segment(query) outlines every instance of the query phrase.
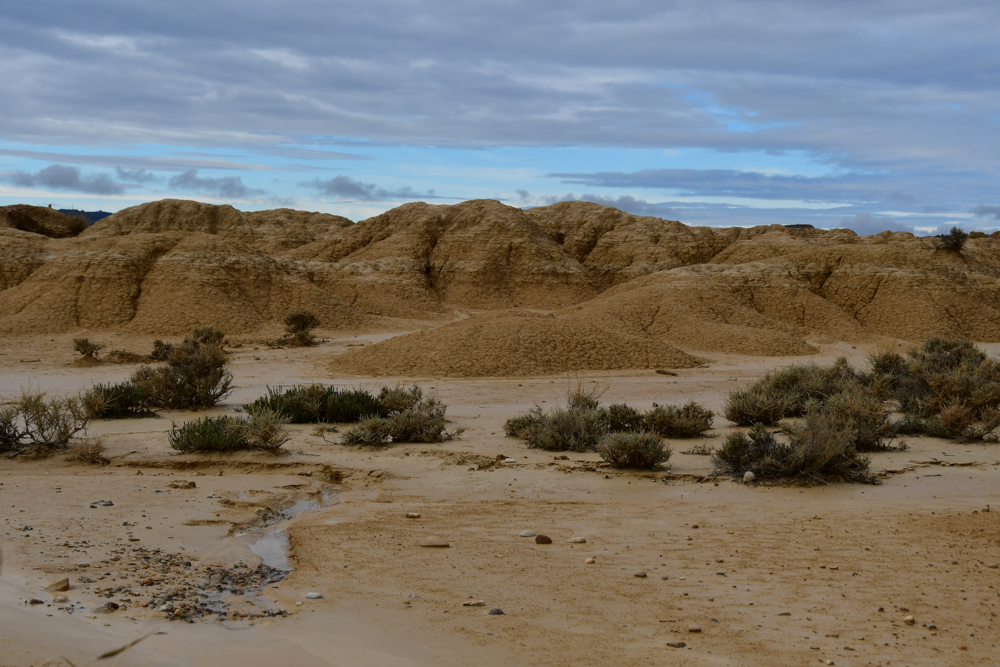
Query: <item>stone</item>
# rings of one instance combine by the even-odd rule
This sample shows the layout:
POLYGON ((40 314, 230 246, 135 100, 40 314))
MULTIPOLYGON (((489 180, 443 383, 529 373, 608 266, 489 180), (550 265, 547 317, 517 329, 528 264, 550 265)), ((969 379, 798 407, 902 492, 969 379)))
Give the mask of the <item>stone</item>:
POLYGON ((479 600, 471 600, 463 603, 463 606, 468 607, 474 607, 485 606, 485 601, 479 600))
POLYGON ((545 535, 537 535, 535 538, 535 544, 552 544, 552 539, 545 535))
POLYGON ((114 602, 108 602, 94 610, 94 613, 112 613, 118 610, 121 606, 114 602))
POLYGON ((582 537, 573 537, 569 539, 568 538, 567 543, 576 544, 582 544, 587 542, 586 538, 582 537))
POLYGON ((516 459, 510 458, 508 458, 503 461, 508 464, 516 463, 516 459))
POLYGON ((411 519, 421 518, 421 514, 416 512, 409 512, 407 513, 406 514, 406 518, 411 519))
POLYGON ((751 483, 755 481, 756 477, 754 473, 750 471, 746 471, 743 477, 743 484, 747 484, 751 483))
POLYGON ((927 629, 932 631, 936 631, 938 628, 936 624, 934 623, 930 623, 927 625, 927 629))
POLYGON ((44 604, 44 601, 40 600, 36 598, 33 598, 29 600, 28 604, 32 606, 44 604))
POLYGON ((191 489, 196 488, 196 483, 193 481, 182 480, 178 480, 168 484, 168 488, 179 489, 191 489))
POLYGON ((643 571, 639 571, 634 574, 634 577, 639 578, 647 578, 647 573, 643 571))
POLYGON ((903 622, 908 625, 914 625, 916 622, 913 616, 911 615, 906 615, 908 616, 904 617, 903 622))
POLYGON ((436 536, 429 536, 420 542, 419 546, 423 547, 438 548, 447 548, 451 546, 447 541, 440 537, 436 536))
POLYGON ((596 559, 594 557, 590 557, 585 560, 585 564, 594 564, 596 563, 596 559))
POLYGON ((68 578, 62 578, 55 581, 48 586, 45 590, 52 592, 64 592, 70 590, 70 584, 68 578))
POLYGON ((695 624, 691 624, 687 626, 687 631, 690 633, 701 633, 702 631, 701 627, 695 624))
POLYGON ((667 642, 666 644, 668 647, 680 649, 681 648, 685 648, 687 643, 678 641, 679 642, 667 642))
POLYGON ((69 599, 65 596, 61 595, 54 597, 53 602, 59 604, 67 603, 69 599))
POLYGON ((535 531, 530 529, 527 529, 520 532, 518 536, 525 537, 533 537, 537 536, 535 531))
POLYGON ((323 594, 319 592, 312 591, 306 593, 304 597, 308 599, 323 599, 323 594))
POLYGON ((501 609, 497 608, 492 608, 494 609, 489 610, 488 615, 505 615, 503 611, 501 609))

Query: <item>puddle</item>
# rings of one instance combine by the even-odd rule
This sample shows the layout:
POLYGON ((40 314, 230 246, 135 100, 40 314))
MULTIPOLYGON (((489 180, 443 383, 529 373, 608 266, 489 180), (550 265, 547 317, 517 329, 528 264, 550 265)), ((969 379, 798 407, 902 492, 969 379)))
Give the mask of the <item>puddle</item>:
POLYGON ((289 559, 289 541, 284 523, 303 512, 316 511, 325 507, 334 499, 340 487, 326 486, 323 492, 297 502, 267 518, 264 525, 237 535, 236 537, 247 539, 247 548, 262 560, 262 564, 274 569, 288 571, 292 570, 289 559))

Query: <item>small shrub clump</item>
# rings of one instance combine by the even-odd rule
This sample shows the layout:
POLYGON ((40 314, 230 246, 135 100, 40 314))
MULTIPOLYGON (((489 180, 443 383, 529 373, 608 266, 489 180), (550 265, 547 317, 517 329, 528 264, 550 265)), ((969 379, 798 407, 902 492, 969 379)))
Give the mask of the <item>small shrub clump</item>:
POLYGON ((616 468, 658 469, 669 460, 672 453, 671 448, 665 445, 659 436, 653 433, 645 432, 608 433, 598 442, 596 449, 603 459, 616 468))
POLYGON ((84 337, 85 338, 75 338, 73 342, 74 350, 86 358, 96 360, 100 350, 104 349, 105 345, 93 342, 84 337))
POLYGON ((145 392, 151 405, 171 409, 195 409, 213 406, 230 393, 233 377, 228 368, 229 359, 222 347, 224 333, 209 327, 196 329, 183 343, 172 348, 163 366, 142 366, 134 373, 130 381, 145 392))
POLYGON ((149 398, 146 388, 129 381, 115 384, 96 384, 81 396, 82 403, 89 417, 93 419, 111 419, 148 416, 151 412, 149 398))
POLYGON ((0 452, 16 455, 31 450, 39 452, 56 449, 66 449, 73 438, 86 429, 88 417, 80 398, 48 398, 44 392, 24 391, 18 400, 10 405, 0 406, 0 452))
POLYGON ((79 462, 96 464, 104 466, 110 463, 110 459, 105 454, 105 446, 102 438, 95 438, 93 439, 88 439, 74 446, 70 446, 70 459, 79 462))
POLYGON ((958 227, 952 227, 948 234, 943 235, 939 237, 938 246, 943 250, 955 252, 961 252, 965 245, 969 237, 968 233, 958 227))
POLYGON ((645 414, 645 427, 651 432, 665 438, 691 438, 700 436, 712 428, 714 412, 692 401, 680 407, 674 406, 657 406, 645 414))
POLYGON ((287 418, 292 423, 356 423, 364 417, 386 417, 390 411, 382 402, 367 391, 319 385, 303 385, 285 389, 268 387, 266 395, 243 407, 249 414, 264 408, 273 410, 287 418))
POLYGON ((449 432, 446 427, 447 421, 445 417, 447 406, 434 396, 424 397, 421 389, 415 385, 409 389, 398 387, 383 387, 377 399, 387 412, 385 417, 369 416, 361 419, 357 426, 346 432, 342 439, 344 445, 358 445, 379 446, 395 442, 437 443, 458 438, 464 429, 449 432))
POLYGON ((168 435, 168 442, 172 448, 183 453, 198 452, 225 452, 241 450, 260 450, 276 453, 291 438, 285 426, 288 421, 273 411, 263 409, 244 418, 227 415, 200 418, 192 422, 185 423, 179 427, 174 425, 168 435))
POLYGON ((288 342, 296 346, 311 346, 316 344, 316 337, 311 333, 320 323, 319 317, 310 311, 302 310, 297 310, 288 313, 284 319, 288 342))

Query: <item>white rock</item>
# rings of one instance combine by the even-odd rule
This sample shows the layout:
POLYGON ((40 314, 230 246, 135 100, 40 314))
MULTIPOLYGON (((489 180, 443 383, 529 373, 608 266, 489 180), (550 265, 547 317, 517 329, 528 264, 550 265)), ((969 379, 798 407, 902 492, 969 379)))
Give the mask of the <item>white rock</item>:
POLYGON ((514 463, 516 463, 516 460, 512 458, 506 458, 504 462, 509 464, 514 463))
POLYGON ((592 564, 596 563, 596 559, 594 557, 590 557, 585 560, 585 564, 592 564))
POLYGON ((576 544, 580 544, 585 543, 587 542, 586 538, 582 537, 573 537, 569 539, 568 538, 567 543, 576 544))
POLYGON ((754 482, 756 478, 753 472, 748 471, 743 475, 743 480, 744 484, 748 484, 754 482))
POLYGON ((695 624, 692 624, 687 627, 688 632, 693 633, 698 633, 702 632, 702 631, 701 627, 695 624))
POLYGON ((323 598, 323 594, 322 593, 313 591, 314 592, 308 592, 305 594, 305 598, 310 599, 319 599, 323 598))
POLYGON ((534 537, 536 536, 536 532, 534 530, 528 529, 520 532, 519 535, 522 537, 534 537))

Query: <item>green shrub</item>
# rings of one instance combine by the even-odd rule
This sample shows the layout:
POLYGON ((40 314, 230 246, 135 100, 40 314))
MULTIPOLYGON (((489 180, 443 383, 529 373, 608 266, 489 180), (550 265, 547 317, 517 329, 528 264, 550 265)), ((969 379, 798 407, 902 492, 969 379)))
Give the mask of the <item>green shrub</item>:
POLYGON ((585 387, 582 382, 578 382, 576 388, 567 393, 567 407, 571 410, 597 410, 600 405, 600 399, 604 392, 604 388, 595 385, 591 387, 585 387))
POLYGON ((85 408, 79 398, 47 398, 43 392, 24 391, 19 399, 11 405, 0 407, 0 452, 12 453, 16 454, 28 450, 65 449, 76 435, 86 429, 88 419, 85 408))
POLYGON ((263 408, 274 410, 289 419, 291 423, 354 423, 367 416, 383 417, 389 414, 389 410, 376 398, 364 390, 340 389, 336 387, 319 385, 303 385, 285 389, 268 387, 266 395, 243 407, 250 413, 263 408))
MULTIPOLYGON (((415 386, 410 390, 403 390, 404 395, 419 397, 416 402, 403 410, 390 412, 384 417, 366 417, 344 435, 343 443, 347 445, 384 445, 390 442, 409 442, 432 443, 442 442, 459 437, 464 429, 459 429, 452 433, 447 432, 445 418, 446 406, 436 397, 423 398, 420 388, 415 386)), ((388 395, 399 398, 401 394, 393 394, 391 389, 388 395)), ((394 405, 402 405, 404 402, 398 402, 394 405)))
POLYGON ((794 410, 794 402, 786 395, 780 393, 772 388, 758 384, 754 384, 744 389, 731 391, 724 402, 723 413, 729 421, 742 426, 750 426, 757 424, 772 426, 776 424, 787 414, 794 410))
POLYGON ((717 472, 740 477, 750 471, 759 479, 789 478, 810 481, 839 480, 853 482, 877 483, 877 478, 869 473, 870 459, 858 454, 851 443, 851 434, 838 428, 828 417, 819 412, 808 412, 802 424, 791 428, 788 434, 788 442, 781 442, 763 425, 755 425, 749 432, 741 431, 728 435, 720 448, 714 451, 713 460, 717 472))
POLYGON ((851 443, 858 452, 885 451, 888 447, 883 440, 891 435, 892 428, 889 419, 889 413, 883 400, 859 385, 848 388, 828 398, 825 403, 815 405, 812 410, 823 411, 837 429, 850 434, 851 443))
POLYGON ((105 345, 92 342, 87 338, 75 338, 73 342, 75 351, 82 355, 91 359, 96 359, 99 351, 105 347, 105 345))
POLYGON ((554 451, 583 451, 594 450, 598 442, 607 432, 607 423, 603 411, 591 409, 556 408, 547 413, 543 421, 528 428, 521 435, 527 442, 528 447, 554 451))
POLYGON ((288 336, 288 341, 292 344, 298 346, 310 346, 316 344, 316 339, 310 332, 320 324, 319 318, 313 312, 302 310, 297 310, 289 313, 284 319, 288 336))
POLYGON ((519 437, 523 438, 530 429, 542 425, 545 420, 545 414, 540 406, 537 405, 528 412, 511 418, 506 421, 503 426, 505 433, 508 437, 519 437))
POLYGON ((149 396, 145 387, 137 385, 130 381, 114 384, 96 384, 82 395, 81 399, 88 416, 92 418, 110 419, 146 416, 150 414, 149 396))
POLYGON ((174 425, 168 435, 169 444, 175 450, 186 453, 193 452, 221 452, 254 449, 276 452, 287 442, 290 436, 285 428, 286 420, 275 412, 267 410, 261 410, 245 419, 228 415, 200 418, 192 422, 187 422, 179 427, 174 425))
POLYGON ((645 414, 645 428, 663 438, 690 438, 699 436, 711 429, 715 413, 692 401, 682 406, 657 406, 645 414))
POLYGON ((214 405, 230 393, 233 377, 228 368, 228 357, 220 345, 225 334, 210 327, 196 329, 182 344, 173 347, 168 356, 165 365, 157 367, 144 366, 137 369, 130 381, 145 392, 151 406, 172 409, 196 409, 214 405))
POLYGON ((643 415, 640 411, 624 403, 617 403, 609 406, 605 409, 605 417, 608 431, 613 433, 620 432, 636 432, 646 430, 647 416, 643 415))
POLYGON ((658 469, 669 460, 672 451, 656 434, 647 432, 622 432, 606 434, 598 443, 596 449, 603 459, 616 468, 658 469))
POLYGON ((890 433, 892 436, 907 435, 922 435, 930 437, 943 438, 949 438, 950 434, 940 423, 937 419, 923 419, 910 415, 904 415, 901 419, 890 423, 890 433))

